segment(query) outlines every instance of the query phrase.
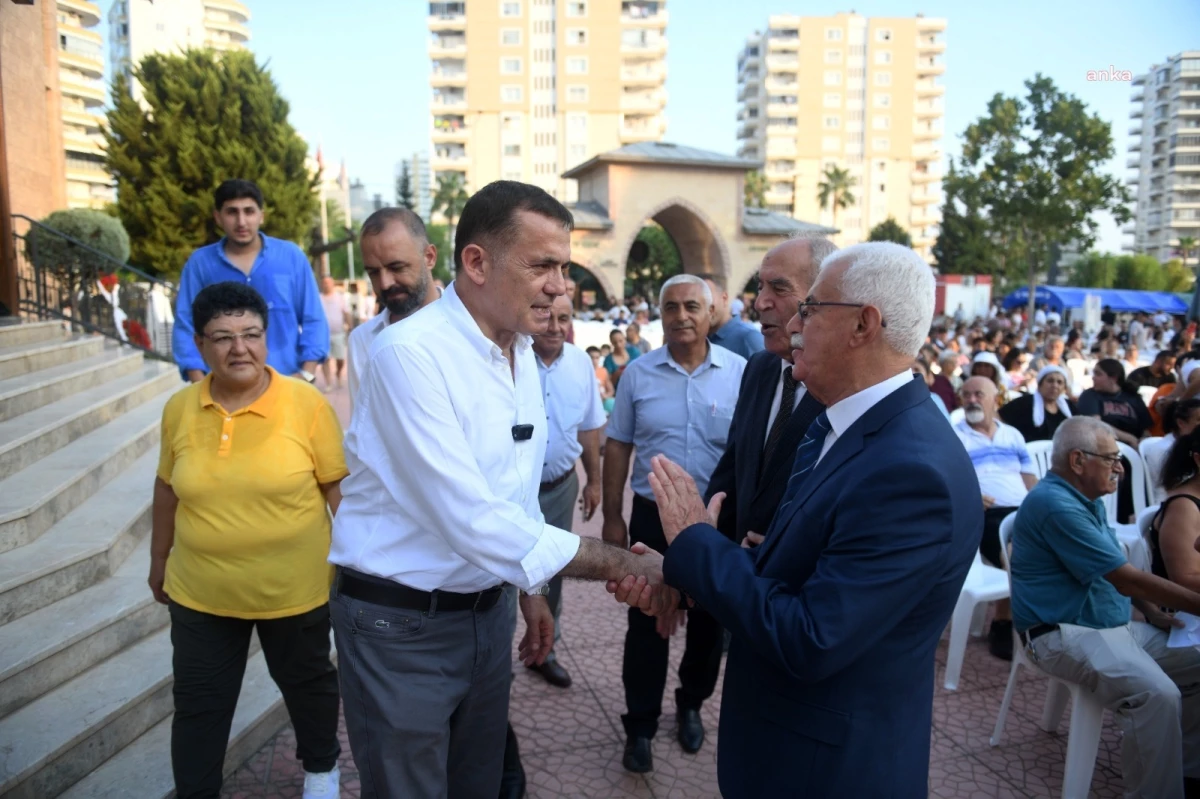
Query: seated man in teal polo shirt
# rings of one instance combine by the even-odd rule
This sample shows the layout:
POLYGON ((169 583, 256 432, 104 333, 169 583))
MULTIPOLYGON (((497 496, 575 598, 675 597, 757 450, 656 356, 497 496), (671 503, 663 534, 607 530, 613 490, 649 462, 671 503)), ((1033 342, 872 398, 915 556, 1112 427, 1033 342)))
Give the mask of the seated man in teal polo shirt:
POLYGON ((1200 787, 1200 654, 1195 648, 1167 649, 1167 632, 1174 620, 1157 606, 1177 608, 1200 616, 1200 595, 1130 565, 1108 521, 1100 497, 1116 490, 1122 470, 1118 446, 1111 427, 1095 418, 1077 416, 1064 422, 1054 434, 1051 472, 1030 491, 1016 514, 1012 537, 1011 573, 1013 622, 1030 659, 1048 674, 1089 688, 1112 711, 1124 733, 1122 759, 1126 796, 1184 799, 1186 775, 1190 795, 1200 787), (1149 623, 1131 621, 1131 603, 1137 606, 1149 623))

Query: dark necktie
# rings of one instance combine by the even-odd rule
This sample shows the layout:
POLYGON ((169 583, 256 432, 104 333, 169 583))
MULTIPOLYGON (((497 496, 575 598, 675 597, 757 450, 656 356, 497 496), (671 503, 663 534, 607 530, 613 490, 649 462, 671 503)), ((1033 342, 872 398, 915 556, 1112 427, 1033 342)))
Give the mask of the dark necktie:
MULTIPOLYGON (((780 510, 794 499, 805 480, 816 465, 828 433, 831 428, 826 412, 822 411, 809 427, 798 449, 791 474, 784 495, 780 510)), ((776 519, 780 516, 777 510, 776 519)))
POLYGON ((783 385, 779 408, 767 436, 760 467, 760 473, 770 461, 794 408, 796 391, 798 383, 793 376, 790 367, 783 370, 783 385))

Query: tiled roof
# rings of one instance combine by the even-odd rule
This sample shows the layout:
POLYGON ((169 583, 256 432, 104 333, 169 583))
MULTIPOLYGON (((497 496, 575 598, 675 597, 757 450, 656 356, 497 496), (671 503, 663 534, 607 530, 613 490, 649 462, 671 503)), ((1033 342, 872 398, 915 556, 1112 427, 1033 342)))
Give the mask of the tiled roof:
POLYGON ((762 235, 793 235, 797 234, 832 235, 838 233, 838 229, 799 220, 783 214, 760 208, 745 208, 743 213, 742 228, 744 233, 762 235))
POLYGON ((760 168, 762 162, 686 146, 662 142, 640 142, 627 145, 615 150, 599 154, 564 173, 562 177, 571 178, 590 170, 601 163, 645 163, 744 170, 760 168))

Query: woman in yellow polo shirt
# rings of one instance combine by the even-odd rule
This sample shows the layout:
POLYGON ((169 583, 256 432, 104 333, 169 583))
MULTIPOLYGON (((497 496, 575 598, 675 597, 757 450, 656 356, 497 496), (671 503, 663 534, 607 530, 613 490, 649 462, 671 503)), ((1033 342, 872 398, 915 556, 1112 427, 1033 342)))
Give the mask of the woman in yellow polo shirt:
POLYGON ((342 433, 335 412, 318 389, 301 380, 279 374, 265 364, 268 308, 259 293, 246 284, 226 281, 199 291, 191 307, 197 345, 212 373, 174 395, 163 410, 160 460, 154 492, 150 586, 157 601, 170 605, 175 711, 172 729, 172 762, 178 797, 218 797, 221 786, 224 755, 245 668, 252 629, 256 628, 270 673, 283 694, 297 737, 297 755, 307 771, 304 797, 338 797, 338 678, 330 659, 328 596, 333 572, 327 561, 331 531, 330 515, 340 504, 340 481, 347 473, 342 450, 342 433))

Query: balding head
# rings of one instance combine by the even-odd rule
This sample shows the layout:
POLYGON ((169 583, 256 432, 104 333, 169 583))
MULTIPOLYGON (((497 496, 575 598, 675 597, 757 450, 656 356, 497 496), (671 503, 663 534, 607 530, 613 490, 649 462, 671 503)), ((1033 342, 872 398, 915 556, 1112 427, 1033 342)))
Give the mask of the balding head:
POLYGON ((968 424, 973 428, 990 432, 996 409, 997 388, 994 382, 984 377, 976 376, 967 379, 960 390, 960 397, 968 424))
POLYGON ((764 257, 759 272, 759 292, 754 304, 760 318, 766 349, 787 360, 791 360, 790 336, 785 329, 787 322, 796 312, 797 306, 808 294, 819 270, 821 261, 835 249, 832 243, 822 238, 794 238, 783 242, 769 250, 764 257))

